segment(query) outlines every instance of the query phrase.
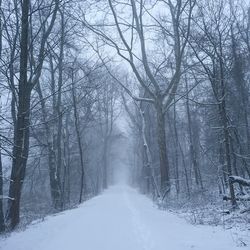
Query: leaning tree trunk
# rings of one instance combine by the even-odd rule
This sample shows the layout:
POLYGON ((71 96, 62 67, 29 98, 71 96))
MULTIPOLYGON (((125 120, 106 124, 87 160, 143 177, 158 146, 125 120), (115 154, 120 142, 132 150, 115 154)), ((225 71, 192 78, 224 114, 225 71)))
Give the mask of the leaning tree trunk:
POLYGON ((159 153, 160 165, 160 184, 161 192, 165 192, 166 190, 170 188, 170 186, 169 165, 167 153, 166 142, 165 121, 165 116, 163 110, 163 108, 161 104, 156 104, 155 107, 156 107, 157 119, 157 129, 159 153))
POLYGON ((28 156, 29 148, 29 136, 30 114, 30 107, 31 87, 27 79, 28 51, 29 10, 30 0, 23 0, 22 7, 21 35, 20 46, 20 71, 18 91, 18 96, 17 119, 16 126, 14 130, 14 138, 13 155, 11 176, 11 180, 9 190, 9 196, 10 198, 8 206, 7 219, 12 229, 19 223, 20 217, 20 205, 21 191, 24 179, 28 156))

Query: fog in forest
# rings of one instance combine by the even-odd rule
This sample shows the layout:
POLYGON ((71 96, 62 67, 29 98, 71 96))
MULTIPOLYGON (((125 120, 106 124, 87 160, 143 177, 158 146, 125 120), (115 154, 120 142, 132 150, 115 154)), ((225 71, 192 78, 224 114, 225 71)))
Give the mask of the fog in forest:
POLYGON ((0 0, 0 249, 9 250, 59 249, 114 250, 185 250, 192 248, 203 250, 232 250, 238 247, 249 247, 250 211, 250 18, 250 0, 41 0, 0 0))

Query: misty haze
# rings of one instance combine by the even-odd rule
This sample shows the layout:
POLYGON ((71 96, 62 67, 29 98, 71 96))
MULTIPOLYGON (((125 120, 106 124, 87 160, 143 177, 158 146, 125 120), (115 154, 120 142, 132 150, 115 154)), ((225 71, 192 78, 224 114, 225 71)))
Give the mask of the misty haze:
POLYGON ((0 0, 0 250, 229 250, 250 249, 250 0, 0 0))

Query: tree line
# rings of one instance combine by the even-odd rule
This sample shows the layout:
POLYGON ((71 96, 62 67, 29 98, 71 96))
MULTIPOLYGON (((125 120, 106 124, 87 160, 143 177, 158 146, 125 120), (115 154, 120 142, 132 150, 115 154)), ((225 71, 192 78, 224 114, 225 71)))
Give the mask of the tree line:
MULTIPOLYGON (((97 21, 85 16, 78 18, 95 36, 95 48, 101 61, 106 64, 110 75, 122 88, 127 97, 123 97, 123 103, 131 122, 135 144, 135 156, 134 179, 135 183, 139 183, 143 191, 156 197, 167 203, 175 186, 175 195, 190 197, 198 193, 205 196, 204 193, 217 191, 226 200, 230 200, 233 209, 238 207, 238 201, 248 201, 249 173, 249 73, 249 6, 247 2, 226 0, 214 1, 197 1, 193 0, 181 1, 135 1, 110 1, 102 2, 105 11, 100 11, 103 16, 97 21), (119 58, 129 70, 124 78, 124 66, 118 65, 119 73, 114 74, 110 69, 115 66, 109 61, 110 57, 105 54, 103 47, 113 48, 115 58, 119 58)), ((249 211, 248 207, 242 211, 249 211)), ((95 10, 96 5, 90 12, 95 10)))
POLYGON ((0 143, 1 147, 0 170, 0 227, 1 231, 14 229, 20 221, 20 216, 24 213, 27 220, 35 218, 40 214, 46 214, 71 207, 98 193, 107 186, 108 179, 107 168, 112 141, 119 137, 119 132, 114 123, 117 117, 117 96, 118 90, 100 62, 93 57, 87 48, 86 42, 78 43, 78 35, 79 27, 71 16, 74 12, 76 6, 74 1, 63 1, 59 0, 47 1, 16 0, 12 2, 8 1, 1 1, 1 20, 0 24, 1 44, 1 84, 0 143))

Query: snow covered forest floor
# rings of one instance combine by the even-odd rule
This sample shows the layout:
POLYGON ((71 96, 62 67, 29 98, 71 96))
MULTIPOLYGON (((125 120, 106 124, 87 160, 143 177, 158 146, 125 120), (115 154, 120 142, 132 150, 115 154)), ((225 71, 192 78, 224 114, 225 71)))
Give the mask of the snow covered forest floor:
POLYGON ((63 212, 54 216, 47 216, 43 222, 33 222, 25 231, 13 232, 9 237, 0 239, 0 249, 3 250, 67 250, 71 249, 102 250, 184 250, 190 249, 208 250, 234 250, 244 246, 243 250, 249 247, 250 231, 234 227, 230 228, 219 226, 197 225, 192 225, 182 218, 167 210, 160 210, 145 196, 140 194, 135 190, 127 186, 113 186, 102 194, 84 203, 77 208, 63 212))
POLYGON ((181 196, 178 197, 173 193, 168 200, 164 204, 164 209, 171 211, 178 214, 186 219, 189 223, 197 225, 208 225, 217 226, 219 225, 226 229, 236 227, 242 230, 250 230, 250 214, 245 211, 248 204, 247 200, 238 204, 238 209, 233 210, 230 203, 228 201, 224 201, 221 196, 214 192, 203 191, 196 191, 198 192, 193 192, 190 198, 181 196))

